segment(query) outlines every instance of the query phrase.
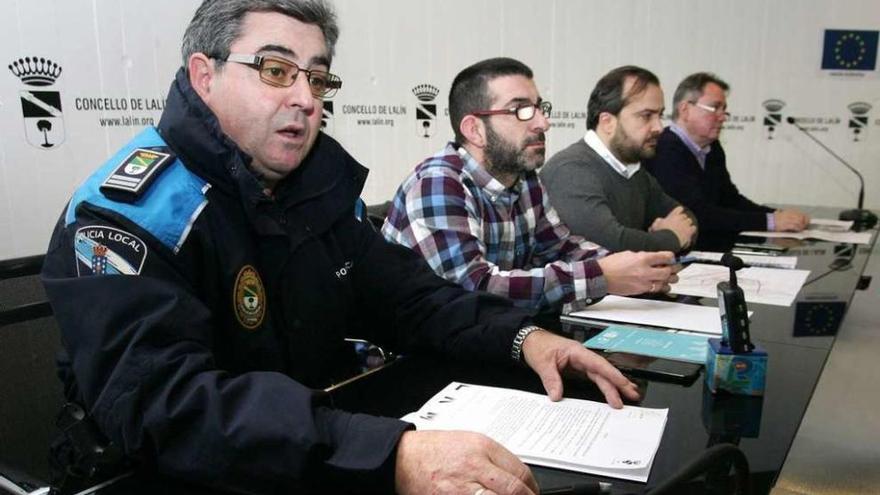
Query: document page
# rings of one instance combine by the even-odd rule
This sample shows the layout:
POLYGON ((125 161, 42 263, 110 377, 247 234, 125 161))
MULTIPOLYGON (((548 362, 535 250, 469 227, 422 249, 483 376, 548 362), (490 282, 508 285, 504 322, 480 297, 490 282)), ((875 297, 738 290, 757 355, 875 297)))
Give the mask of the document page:
MULTIPOLYGON (((778 268, 793 269, 797 267, 797 256, 777 256, 736 254, 743 262, 746 266, 751 266, 771 268, 778 268)), ((701 251, 692 251, 687 254, 693 257, 698 261, 720 263, 724 253, 719 252, 701 251)))
POLYGON ((661 331, 621 325, 612 325, 607 328, 584 343, 585 347, 613 352, 620 352, 702 364, 706 364, 708 349, 708 335, 701 335, 669 331, 661 331))
MULTIPOLYGON (((747 302, 784 306, 790 306, 800 290, 809 274, 809 270, 750 267, 736 271, 738 284, 742 289, 747 302)), ((729 280, 729 270, 726 266, 692 263, 678 273, 679 281, 671 285, 671 292, 675 294, 717 298, 717 286, 718 282, 729 280)))
MULTIPOLYGON (((681 330, 686 330, 715 335, 721 335, 720 313, 717 306, 710 307, 666 301, 650 300, 609 295, 597 303, 589 306, 583 310, 570 313, 567 318, 578 318, 629 323, 681 330)), ((564 321, 577 321, 567 319, 563 316, 564 321)))
POLYGON ((414 423, 419 430, 462 430, 480 432, 496 440, 527 463, 646 482, 665 427, 668 410, 626 406, 618 411, 604 403, 568 398, 554 404, 546 396, 521 391, 453 382, 432 398, 418 411, 405 416, 402 420, 414 423))
POLYGON ((850 230, 853 224, 853 221, 844 221, 828 219, 811 219, 810 223, 805 230, 798 232, 778 232, 756 231, 747 231, 741 232, 741 235, 775 238, 814 239, 834 242, 860 244, 870 244, 873 231, 859 232, 854 232, 850 230))

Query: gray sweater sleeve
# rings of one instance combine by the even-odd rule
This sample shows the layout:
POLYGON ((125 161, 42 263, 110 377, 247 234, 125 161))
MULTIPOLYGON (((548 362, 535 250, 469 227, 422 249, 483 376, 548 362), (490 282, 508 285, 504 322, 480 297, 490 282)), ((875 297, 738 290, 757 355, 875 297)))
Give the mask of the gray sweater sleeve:
MULTIPOLYGON (((656 218, 666 216, 672 209, 682 205, 664 191, 658 181, 648 171, 643 169, 644 178, 648 183, 649 192, 648 211, 650 221, 656 218)), ((692 211, 684 207, 685 214, 690 218, 697 229, 691 239, 691 247, 695 243, 699 232, 699 226, 696 217, 692 211)), ((679 244, 676 236, 676 245, 679 244)))
MULTIPOLYGON (((561 218, 571 231, 601 245, 614 252, 627 250, 640 251, 659 251, 666 250, 676 252, 680 250, 678 239, 672 231, 666 230, 652 232, 624 226, 614 215, 604 193, 605 184, 603 178, 581 163, 571 161, 558 164, 541 172, 541 179, 549 195, 550 202, 558 212, 561 218)), ((677 204, 673 201, 673 207, 677 204)))

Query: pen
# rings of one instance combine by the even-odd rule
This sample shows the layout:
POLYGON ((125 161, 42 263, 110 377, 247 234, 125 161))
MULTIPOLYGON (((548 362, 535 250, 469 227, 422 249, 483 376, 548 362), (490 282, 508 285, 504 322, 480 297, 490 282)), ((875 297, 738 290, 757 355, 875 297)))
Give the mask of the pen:
POLYGON ((540 495, 591 495, 610 494, 612 486, 611 483, 601 482, 586 482, 572 485, 544 490, 540 491, 540 495))
POLYGON ((685 264, 694 262, 699 260, 699 258, 695 256, 689 255, 685 255, 687 256, 676 257, 673 261, 660 264, 659 266, 667 266, 679 264, 685 264))

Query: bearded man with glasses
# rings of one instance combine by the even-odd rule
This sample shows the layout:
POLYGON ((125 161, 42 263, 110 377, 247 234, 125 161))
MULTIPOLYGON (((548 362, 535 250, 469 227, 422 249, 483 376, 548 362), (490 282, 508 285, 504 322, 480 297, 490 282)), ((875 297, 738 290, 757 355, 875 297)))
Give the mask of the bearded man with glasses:
POLYGON ((449 114, 455 137, 443 150, 419 164, 398 189, 382 230, 387 240, 410 247, 423 256, 438 274, 470 290, 485 291, 511 298, 517 306, 556 311, 569 302, 578 306, 610 294, 628 295, 669 290, 669 283, 675 281, 672 252, 628 252, 609 255, 605 248, 571 233, 550 204, 535 171, 544 163, 551 104, 540 97, 530 68, 511 58, 495 58, 478 62, 459 73, 453 81, 449 98, 449 114))
POLYGON ((673 97, 673 123, 662 132, 657 143, 655 156, 643 163, 667 193, 687 207, 696 215, 701 231, 695 247, 699 249, 725 250, 729 248, 738 232, 747 230, 770 231, 802 231, 809 223, 809 216, 795 209, 776 209, 755 203, 742 194, 734 184, 726 165, 726 154, 718 139, 724 124, 729 116, 727 105, 728 84, 713 74, 700 72, 688 76, 678 85, 673 97))

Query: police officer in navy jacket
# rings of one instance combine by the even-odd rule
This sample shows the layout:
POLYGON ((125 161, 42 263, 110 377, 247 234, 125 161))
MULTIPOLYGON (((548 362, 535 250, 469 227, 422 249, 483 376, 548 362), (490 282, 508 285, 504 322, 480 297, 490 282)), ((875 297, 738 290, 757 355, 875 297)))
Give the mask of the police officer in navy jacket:
POLYGON ((416 253, 387 243, 354 213, 367 173, 336 141, 320 132, 322 101, 342 85, 329 70, 338 31, 332 10, 321 0, 208 0, 199 7, 183 39, 184 66, 174 79, 159 126, 145 129, 104 164, 75 192, 53 235, 44 265, 43 280, 60 324, 65 350, 59 360, 68 398, 83 405, 100 432, 139 466, 146 479, 171 479, 194 486, 251 492, 373 492, 426 493, 444 489, 524 494, 538 491, 528 467, 490 438, 473 433, 414 431, 408 422, 335 410, 317 390, 350 376, 355 359, 342 338, 353 335, 406 352, 430 351, 506 365, 520 361, 538 372, 552 400, 562 398, 561 369, 570 368, 593 378, 613 406, 621 407, 621 396, 637 399, 636 387, 603 359, 574 342, 533 326, 528 312, 514 308, 507 299, 465 290, 434 275, 416 253))

